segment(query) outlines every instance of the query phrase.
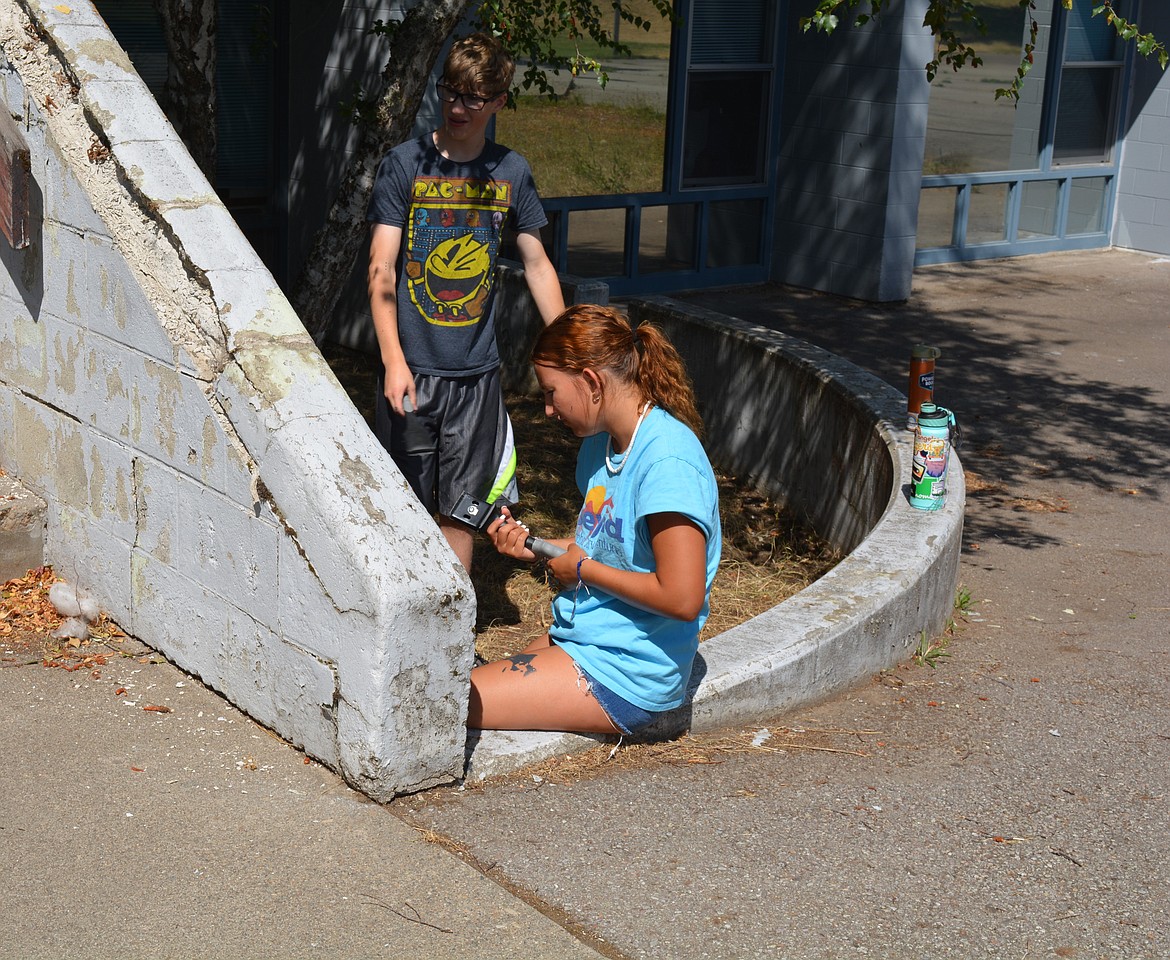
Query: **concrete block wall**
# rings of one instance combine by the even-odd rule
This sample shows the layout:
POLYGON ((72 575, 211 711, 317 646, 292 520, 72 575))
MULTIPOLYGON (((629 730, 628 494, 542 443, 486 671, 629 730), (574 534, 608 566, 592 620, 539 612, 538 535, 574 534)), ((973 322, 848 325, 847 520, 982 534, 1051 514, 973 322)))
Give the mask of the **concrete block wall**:
POLYGON ((40 567, 44 562, 45 504, 41 499, 26 489, 13 478, 0 473, 0 583, 23 576, 27 571, 40 567))
POLYGON ((464 759, 467 680, 473 651, 474 593, 461 567, 331 373, 286 301, 198 170, 88 0, 64 5, 30 0, 0 0, 0 99, 28 140, 32 161, 32 244, 20 252, 0 244, 0 467, 47 503, 45 554, 60 575, 89 591, 120 624, 376 799, 419 789, 460 777, 464 759))
MULTIPOLYGON (((1115 245, 1135 250, 1170 255, 1170 73, 1161 69, 1156 59, 1135 56, 1130 110, 1123 127, 1124 142, 1116 202, 1113 241, 1115 245)), ((1141 4, 1139 24, 1143 31, 1152 32, 1163 41, 1170 37, 1170 6, 1159 0, 1146 0, 1141 4)))
POLYGON ((888 506, 896 478, 887 435, 875 428, 875 406, 884 413, 905 404, 884 382, 806 342, 695 307, 684 308, 667 297, 635 300, 632 317, 654 323, 666 332, 687 363, 705 425, 704 445, 713 462, 798 512, 841 553, 849 553, 875 527, 888 506))
POLYGON ((1036 0, 1036 9, 1022 18, 1020 40, 1021 48, 1030 37, 1031 20, 1034 16, 1038 29, 1033 63, 1014 111, 1008 170, 1027 170, 1035 167, 1043 133, 1045 92, 1049 78, 1049 54, 1052 38, 1053 5, 1060 0, 1036 0))
POLYGON ((850 24, 856 12, 843 12, 839 28, 829 37, 799 30, 798 21, 808 10, 790 9, 785 65, 773 255, 770 276, 774 281, 877 302, 906 300, 911 289, 929 93, 924 66, 932 57, 930 32, 922 26, 927 0, 896 0, 877 18, 857 29, 850 24))

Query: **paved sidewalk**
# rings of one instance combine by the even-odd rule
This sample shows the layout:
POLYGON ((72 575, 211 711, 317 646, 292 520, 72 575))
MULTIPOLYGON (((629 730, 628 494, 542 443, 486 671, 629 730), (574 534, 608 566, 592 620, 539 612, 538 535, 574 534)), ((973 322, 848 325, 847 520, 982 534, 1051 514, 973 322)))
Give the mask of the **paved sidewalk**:
POLYGON ((6 767, 0 781, 0 958, 494 957, 810 958, 1170 957, 1170 668, 1166 647, 1170 400, 1170 262, 1135 254, 1093 252, 922 270, 909 304, 880 308, 771 288, 702 294, 692 300, 823 345, 901 387, 911 343, 940 345, 936 396, 963 424, 969 499, 962 581, 974 601, 938 669, 906 666, 816 706, 631 764, 632 750, 582 780, 546 773, 374 805, 169 665, 118 656, 93 672, 22 666, 0 668, 0 746, 6 767))
POLYGON ((961 580, 974 602, 938 669, 909 666, 805 710, 763 722, 734 741, 703 738, 659 763, 561 784, 556 777, 455 794, 439 791, 400 805, 421 823, 466 844, 471 854, 592 930, 625 956, 652 958, 928 958, 1170 958, 1170 688, 1167 496, 1170 443, 1170 262, 1142 255, 1097 251, 922 270, 910 303, 882 308, 773 289, 710 292, 689 300, 811 340, 902 386, 911 344, 924 340, 941 346, 935 397, 955 411, 963 429, 969 504, 961 580), (773 737, 753 750, 752 735, 766 729, 773 737))
POLYGON ((17 960, 144 957, 236 960, 290 958, 452 957, 584 958, 597 956, 558 925, 312 762, 171 665, 115 655, 104 664, 70 672, 33 665, 0 668, 0 757, 0 901, 0 959, 17 960))

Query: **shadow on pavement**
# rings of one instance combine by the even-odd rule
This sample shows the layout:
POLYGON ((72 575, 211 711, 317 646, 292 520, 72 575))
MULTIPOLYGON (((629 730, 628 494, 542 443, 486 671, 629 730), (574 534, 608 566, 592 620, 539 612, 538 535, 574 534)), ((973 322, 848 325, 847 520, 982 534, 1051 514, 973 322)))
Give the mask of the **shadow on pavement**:
POLYGON ((1150 336, 1166 338, 1167 323, 1154 293, 1170 281, 1170 266, 1140 254, 1105 252, 1098 255, 1058 255, 919 270, 911 300, 881 306, 771 285, 742 290, 702 291, 679 298, 795 336, 834 352, 906 392, 910 349, 917 342, 940 347, 935 384, 935 402, 954 410, 962 435, 959 452, 968 481, 968 497, 999 509, 968 512, 965 552, 987 536, 1030 549, 1050 544, 1050 538, 1033 528, 1031 513, 1068 510, 1068 503, 1045 489, 1055 481, 1088 485, 1124 496, 1161 497, 1160 482, 1170 466, 1170 402, 1164 394, 1139 385, 1119 386, 1118 363, 1140 368, 1143 359, 1109 341, 1110 319, 1124 310, 1126 325, 1148 325, 1150 336), (1073 303, 1084 296, 1100 302, 1091 319, 1073 303), (1059 368, 1051 361, 1064 353, 1059 368))

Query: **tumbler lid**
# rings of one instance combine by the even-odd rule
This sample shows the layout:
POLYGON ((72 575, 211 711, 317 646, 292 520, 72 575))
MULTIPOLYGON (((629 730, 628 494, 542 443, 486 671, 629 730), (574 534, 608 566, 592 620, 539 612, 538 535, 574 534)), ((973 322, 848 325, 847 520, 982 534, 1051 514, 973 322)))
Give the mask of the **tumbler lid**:
POLYGON ((918 420, 919 426, 938 427, 947 426, 951 420, 951 412, 929 401, 924 401, 921 405, 918 420))

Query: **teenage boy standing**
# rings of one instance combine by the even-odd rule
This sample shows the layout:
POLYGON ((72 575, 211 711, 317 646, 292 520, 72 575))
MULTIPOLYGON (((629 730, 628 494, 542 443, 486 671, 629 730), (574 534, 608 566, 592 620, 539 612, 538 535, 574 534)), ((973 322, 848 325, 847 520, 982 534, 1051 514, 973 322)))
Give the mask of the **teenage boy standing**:
POLYGON ((465 568, 470 572, 474 532, 449 517, 459 496, 465 492, 478 499, 516 501, 513 432, 503 400, 494 325, 494 273, 502 229, 508 215, 514 216, 517 244, 529 290, 546 325, 565 309, 559 280, 540 240, 539 229, 547 223, 527 162, 520 155, 485 137, 490 119, 505 106, 514 73, 514 61, 496 39, 477 33, 453 44, 436 90, 442 105, 442 125, 430 134, 395 147, 380 164, 367 215, 372 225, 368 280, 370 306, 385 373, 375 417, 375 431, 426 509, 439 516, 440 529, 465 568))

